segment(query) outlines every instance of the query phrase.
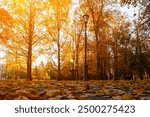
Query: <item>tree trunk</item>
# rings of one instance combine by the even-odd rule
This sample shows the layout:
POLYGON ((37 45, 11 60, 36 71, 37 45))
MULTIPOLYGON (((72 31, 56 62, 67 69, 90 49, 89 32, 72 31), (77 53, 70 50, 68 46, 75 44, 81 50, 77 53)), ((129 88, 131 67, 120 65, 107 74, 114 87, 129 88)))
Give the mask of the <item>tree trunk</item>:
POLYGON ((100 55, 99 50, 99 41, 98 36, 97 27, 95 30, 96 44, 96 78, 97 80, 100 79, 100 56, 99 53, 100 55))
POLYGON ((125 41, 125 45, 124 56, 124 72, 123 70, 124 74, 123 72, 124 76, 124 79, 126 79, 127 75, 127 43, 125 41))
POLYGON ((32 47, 30 43, 29 46, 28 51, 27 64, 27 80, 32 80, 32 47))
POLYGON ((79 80, 79 47, 77 47, 76 50, 76 80, 79 80))
MULTIPOLYGON (((115 42, 114 55, 114 80, 118 80, 119 79, 118 76, 118 41, 117 37, 113 37, 115 38, 114 42, 115 42)), ((116 30, 117 29, 113 30, 116 31, 116 30)), ((116 33, 116 32, 115 31, 115 33, 116 33)))
POLYGON ((100 78, 100 73, 101 75, 100 70, 100 57, 99 46, 99 42, 98 29, 96 22, 94 18, 94 16, 92 16, 93 18, 94 29, 96 41, 96 79, 99 80, 100 78))
POLYGON ((60 80, 61 76, 60 67, 60 30, 58 28, 58 35, 57 33, 58 38, 57 36, 58 40, 57 41, 58 51, 58 75, 57 80, 60 80))
POLYGON ((33 8, 33 4, 31 1, 30 6, 30 15, 29 20, 30 18, 29 25, 29 33, 28 42, 28 46, 27 61, 27 80, 32 80, 32 42, 33 38, 34 26, 34 22, 33 18, 34 20, 33 8))

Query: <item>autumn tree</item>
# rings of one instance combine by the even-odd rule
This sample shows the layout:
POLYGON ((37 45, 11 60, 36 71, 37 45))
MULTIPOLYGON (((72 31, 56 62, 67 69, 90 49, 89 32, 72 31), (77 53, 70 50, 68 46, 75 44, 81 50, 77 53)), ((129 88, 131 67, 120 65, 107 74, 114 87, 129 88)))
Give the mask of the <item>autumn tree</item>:
POLYGON ((11 32, 11 28, 13 24, 13 20, 8 11, 3 8, 0 8, 0 40, 1 44, 5 42, 6 42, 6 39, 7 41, 9 37, 11 32))
POLYGON ((109 24, 113 19, 111 12, 112 12, 109 7, 106 7, 110 4, 113 4, 113 2, 102 0, 94 0, 96 1, 90 0, 86 0, 82 1, 82 0, 78 3, 80 3, 80 8, 82 9, 83 13, 88 13, 90 16, 90 23, 92 34, 94 34, 95 45, 96 59, 96 75, 97 79, 106 79, 104 78, 106 75, 106 70, 105 65, 108 63, 103 59, 106 58, 105 54, 109 54, 107 44, 102 43, 105 42, 106 42, 108 36, 107 35, 109 31, 108 31, 110 27, 109 24), (102 53, 107 52, 104 54, 102 53), (106 10, 107 8, 107 12, 106 10))
MULTIPOLYGON (((13 20, 9 13, 6 9, 2 8, 0 8, 0 51, 1 51, 0 53, 4 54, 6 51, 6 45, 5 47, 6 43, 10 40, 9 39, 12 35, 12 31, 11 31, 13 24, 13 20)), ((1 78, 5 78, 8 76, 4 73, 6 73, 6 68, 4 64, 4 62, 5 58, 0 58, 1 70, 0 69, 1 77, 1 78)))
POLYGON ((14 26, 12 30, 14 35, 11 38, 10 44, 9 42, 8 44, 9 50, 13 53, 14 50, 16 50, 18 57, 22 57, 26 62, 27 68, 26 66, 27 74, 27 80, 32 80, 32 66, 33 58, 36 52, 33 51, 37 51, 38 45, 43 38, 44 40, 44 35, 43 28, 41 25, 41 19, 40 17, 42 16, 41 11, 42 13, 43 6, 45 2, 43 0, 43 2, 36 0, 15 0, 11 0, 7 2, 6 2, 8 9, 14 20, 14 26))
POLYGON ((83 15, 86 14, 90 15, 87 27, 87 35, 88 39, 87 48, 88 60, 87 58, 88 66, 89 79, 105 80, 110 79, 118 80, 123 79, 131 80, 136 74, 142 80, 145 74, 150 74, 150 63, 149 59, 150 55, 149 42, 150 38, 150 23, 149 18, 150 16, 149 1, 141 0, 119 0, 121 5, 131 7, 139 10, 137 14, 135 9, 134 20, 123 14, 115 5, 118 6, 118 0, 111 1, 107 0, 80 0, 76 8, 72 10, 72 0, 42 0, 44 1, 36 0, 0 0, 0 7, 3 6, 0 10, 0 46, 5 52, 5 60, 2 71, 5 71, 4 75, 9 79, 20 79, 26 77, 27 80, 38 79, 48 79, 67 80, 74 80, 72 79, 81 80, 83 77, 84 51, 84 26, 83 15), (45 56, 47 63, 36 65, 35 60, 41 55, 45 56), (32 76, 32 69, 33 71, 33 79, 32 76))
POLYGON ((71 0, 59 0, 55 1, 53 0, 49 0, 49 3, 47 3, 51 5, 47 8, 48 14, 46 15, 50 16, 46 19, 47 21, 47 28, 50 38, 52 38, 52 39, 54 43, 56 47, 57 45, 57 61, 58 71, 58 75, 57 80, 60 80, 61 78, 61 63, 62 59, 61 55, 62 51, 62 46, 64 42, 65 38, 64 38, 65 36, 64 31, 68 24, 67 25, 68 18, 71 2, 71 0))
POLYGON ((134 7, 139 9, 138 13, 136 14, 138 18, 134 22, 134 30, 129 34, 133 41, 132 40, 132 45, 135 51, 134 52, 134 53, 131 65, 134 70, 134 71, 138 72, 138 75, 140 78, 142 80, 145 73, 143 72, 149 72, 149 64, 148 57, 150 56, 148 51, 150 32, 150 14, 150 1, 145 0, 139 1, 141 0, 134 1, 132 0, 128 1, 124 0, 126 1, 121 1, 122 6, 123 5, 127 5, 131 7, 134 6, 134 7))
POLYGON ((82 44, 83 42, 83 25, 84 27, 83 22, 83 17, 80 11, 80 9, 75 9, 75 10, 72 16, 73 18, 72 24, 70 28, 72 30, 70 31, 71 35, 70 33, 72 40, 72 59, 73 65, 72 69, 73 77, 77 80, 81 79, 80 78, 79 70, 79 66, 82 65, 80 61, 81 61, 80 56, 81 58, 81 51, 83 51, 83 47, 80 46, 84 44, 82 44))

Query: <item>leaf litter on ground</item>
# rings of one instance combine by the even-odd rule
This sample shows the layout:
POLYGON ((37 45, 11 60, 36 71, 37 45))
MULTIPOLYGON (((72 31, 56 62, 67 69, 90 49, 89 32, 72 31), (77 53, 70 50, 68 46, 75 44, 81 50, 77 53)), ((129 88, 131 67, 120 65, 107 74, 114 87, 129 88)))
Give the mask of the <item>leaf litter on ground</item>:
POLYGON ((96 80, 86 81, 39 81, 31 81, 15 80, 17 81, 9 80, 1 81, 0 82, 0 99, 3 100, 138 100, 150 100, 150 80, 136 81, 126 81, 122 80, 114 81, 100 81, 96 80))

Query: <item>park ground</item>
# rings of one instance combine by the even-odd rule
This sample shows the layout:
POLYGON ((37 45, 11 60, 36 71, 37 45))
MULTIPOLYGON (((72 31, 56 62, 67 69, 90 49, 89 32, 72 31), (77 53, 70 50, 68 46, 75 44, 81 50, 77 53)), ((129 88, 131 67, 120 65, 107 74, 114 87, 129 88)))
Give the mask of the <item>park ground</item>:
POLYGON ((150 80, 136 81, 126 81, 122 80, 114 81, 99 81, 95 80, 89 81, 27 81, 19 80, 15 81, 9 80, 1 80, 0 83, 0 99, 3 100, 150 100, 150 80))

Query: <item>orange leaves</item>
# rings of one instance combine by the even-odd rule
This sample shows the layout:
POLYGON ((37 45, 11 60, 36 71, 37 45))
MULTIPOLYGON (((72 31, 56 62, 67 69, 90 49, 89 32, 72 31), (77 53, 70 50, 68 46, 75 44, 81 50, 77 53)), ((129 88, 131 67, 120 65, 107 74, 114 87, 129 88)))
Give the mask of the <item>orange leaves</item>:
POLYGON ((2 39, 2 44, 5 44, 9 37, 11 37, 11 29, 13 24, 13 20, 11 16, 9 15, 8 11, 4 10, 6 9, 0 8, 0 42, 2 39))
POLYGON ((8 11, 4 10, 6 9, 0 8, 0 27, 2 27, 2 24, 9 26, 11 26, 12 22, 12 18, 9 14, 8 11))
POLYGON ((142 94, 144 90, 144 88, 139 88, 135 90, 135 93, 138 94, 142 94))
POLYGON ((131 94, 126 94, 122 95, 121 99, 124 100, 130 100, 134 99, 133 95, 131 94))
POLYGON ((50 98, 53 97, 54 97, 60 94, 60 90, 48 90, 46 94, 46 96, 50 98))
POLYGON ((143 99, 150 99, 149 95, 150 89, 148 88, 149 86, 150 81, 108 81, 85 81, 87 82, 81 81, 62 81, 58 82, 54 81, 35 81, 31 82, 23 81, 0 81, 0 99, 10 99, 25 100, 32 99, 30 100, 43 99, 51 99, 49 100, 56 99, 71 99, 75 100, 76 99, 81 100, 108 99, 120 99, 124 100, 143 99), (142 86, 144 83, 144 87, 142 86))

